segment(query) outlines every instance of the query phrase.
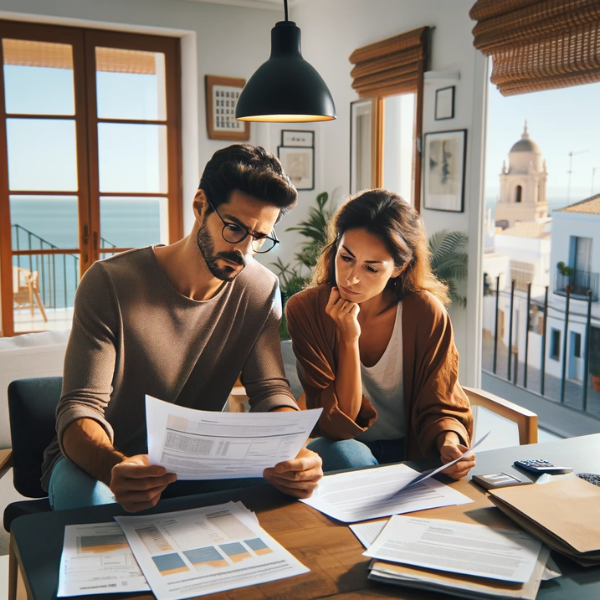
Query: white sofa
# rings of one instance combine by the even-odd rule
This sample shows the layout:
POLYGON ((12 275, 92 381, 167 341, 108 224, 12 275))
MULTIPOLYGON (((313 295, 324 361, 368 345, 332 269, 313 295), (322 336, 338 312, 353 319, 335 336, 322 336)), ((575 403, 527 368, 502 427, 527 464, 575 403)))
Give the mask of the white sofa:
POLYGON ((8 338, 0 338, 0 449, 11 447, 8 413, 7 389, 11 381, 24 378, 48 376, 62 376, 64 358, 70 330, 63 330, 26 334, 8 338))

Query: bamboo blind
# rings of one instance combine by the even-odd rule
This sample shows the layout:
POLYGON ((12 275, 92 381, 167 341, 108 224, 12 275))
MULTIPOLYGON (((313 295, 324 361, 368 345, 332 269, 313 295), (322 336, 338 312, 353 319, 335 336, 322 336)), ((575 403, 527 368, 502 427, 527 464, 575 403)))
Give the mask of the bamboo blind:
POLYGON ((478 22, 473 30, 475 47, 493 58, 492 81, 504 96, 564 87, 600 81, 600 0, 477 0, 470 12, 470 17, 478 22))
MULTIPOLYGON (((66 69, 73 70, 72 46, 68 44, 42 42, 7 38, 2 40, 3 53, 5 65, 14 65, 66 69)), ((113 48, 96 47, 96 71, 143 74, 156 74, 155 53, 142 51, 113 48)))
POLYGON ((349 59, 351 63, 355 65, 351 72, 353 79, 352 87, 358 92, 361 98, 377 96, 381 97, 396 94, 417 92, 420 79, 422 79, 427 55, 427 33, 428 27, 422 27, 357 49, 352 53, 349 59))

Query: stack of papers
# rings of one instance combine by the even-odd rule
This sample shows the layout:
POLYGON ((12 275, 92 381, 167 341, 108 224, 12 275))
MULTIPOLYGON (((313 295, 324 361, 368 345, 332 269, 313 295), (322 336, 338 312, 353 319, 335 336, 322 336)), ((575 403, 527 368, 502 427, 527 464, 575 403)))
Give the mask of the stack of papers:
POLYGON ((380 528, 381 532, 364 554, 373 558, 369 579, 432 591, 439 591, 466 598, 506 597, 533 600, 536 596, 542 579, 560 575, 556 573, 545 574, 546 565, 551 550, 522 530, 493 529, 482 525, 471 525, 450 521, 394 516, 387 522, 372 523, 351 527, 360 540, 368 543, 380 528))
POLYGON ((67 526, 59 580, 58 597, 109 592, 135 592, 151 590, 158 600, 178 600, 268 582, 309 572, 306 568, 261 528, 255 515, 238 502, 231 502, 221 505, 155 515, 114 517, 117 523, 67 526))
POLYGON ((512 520, 556 551, 567 556, 583 566, 595 566, 600 564, 600 521, 597 516, 600 505, 600 487, 578 478, 573 477, 545 484, 499 489, 490 492, 490 500, 512 520))

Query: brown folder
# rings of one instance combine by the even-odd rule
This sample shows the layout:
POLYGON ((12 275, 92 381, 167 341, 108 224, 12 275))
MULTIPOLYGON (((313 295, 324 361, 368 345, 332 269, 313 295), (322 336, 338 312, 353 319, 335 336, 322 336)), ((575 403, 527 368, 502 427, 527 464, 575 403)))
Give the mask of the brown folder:
POLYGON ((490 500, 501 510, 519 525, 555 550, 568 556, 584 566, 600 565, 600 487, 575 477, 569 479, 538 485, 504 488, 490 492, 490 500))

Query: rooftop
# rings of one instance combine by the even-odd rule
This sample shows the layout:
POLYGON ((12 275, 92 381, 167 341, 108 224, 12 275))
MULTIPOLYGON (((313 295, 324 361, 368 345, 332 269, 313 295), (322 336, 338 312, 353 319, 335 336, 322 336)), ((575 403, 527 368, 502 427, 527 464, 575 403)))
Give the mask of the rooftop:
POLYGON ((534 238, 543 239, 550 238, 549 224, 548 221, 539 222, 533 221, 525 221, 521 222, 517 222, 511 227, 497 233, 497 235, 521 237, 522 238, 534 238))
POLYGON ((597 194, 588 198, 554 211, 555 212, 565 212, 574 213, 593 214, 600 215, 600 194, 597 194))

